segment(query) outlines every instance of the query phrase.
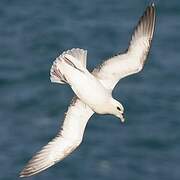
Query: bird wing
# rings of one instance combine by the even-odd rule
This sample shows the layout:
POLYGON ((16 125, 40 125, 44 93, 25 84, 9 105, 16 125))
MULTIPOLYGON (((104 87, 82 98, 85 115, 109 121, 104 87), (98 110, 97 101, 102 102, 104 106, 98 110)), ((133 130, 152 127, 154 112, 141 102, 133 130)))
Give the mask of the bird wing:
POLYGON ((140 19, 135 29, 130 42, 129 47, 126 52, 127 53, 121 54, 119 54, 107 60, 101 65, 93 71, 94 76, 96 76, 106 88, 112 91, 115 86, 118 82, 121 79, 127 76, 138 72, 142 70, 144 64, 148 54, 150 47, 155 25, 155 8, 154 4, 150 4, 152 5, 148 6, 143 15, 140 19))
POLYGON ((73 151, 77 148, 82 141, 83 136, 86 125, 89 119, 93 114, 94 112, 85 104, 79 99, 75 97, 72 102, 66 114, 63 125, 61 130, 53 140, 51 141, 45 146, 29 161, 20 174, 20 177, 25 177, 33 175, 38 173, 44 170, 58 162, 63 159, 73 151))

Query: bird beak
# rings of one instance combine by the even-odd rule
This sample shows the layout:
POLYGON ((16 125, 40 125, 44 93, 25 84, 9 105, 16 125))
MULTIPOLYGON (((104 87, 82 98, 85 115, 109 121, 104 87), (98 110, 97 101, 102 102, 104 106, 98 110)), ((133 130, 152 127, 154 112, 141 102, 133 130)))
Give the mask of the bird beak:
POLYGON ((124 114, 120 114, 120 119, 123 124, 125 121, 124 114))

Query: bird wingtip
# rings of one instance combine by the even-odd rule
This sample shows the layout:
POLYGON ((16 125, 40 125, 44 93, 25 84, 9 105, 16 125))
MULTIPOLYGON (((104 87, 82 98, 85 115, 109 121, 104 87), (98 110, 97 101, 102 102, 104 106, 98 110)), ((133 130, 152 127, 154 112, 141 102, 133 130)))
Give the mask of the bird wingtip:
POLYGON ((20 178, 26 177, 24 175, 20 174, 19 175, 20 178))
POLYGON ((151 4, 151 7, 155 7, 155 3, 153 1, 151 4))
POLYGON ((26 174, 25 176, 23 171, 22 170, 19 174, 19 177, 22 178, 26 177, 26 174))

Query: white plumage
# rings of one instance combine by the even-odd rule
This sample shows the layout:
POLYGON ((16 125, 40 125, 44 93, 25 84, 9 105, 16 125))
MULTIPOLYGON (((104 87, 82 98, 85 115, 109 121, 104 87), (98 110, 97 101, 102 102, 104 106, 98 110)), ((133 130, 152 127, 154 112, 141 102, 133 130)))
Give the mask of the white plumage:
POLYGON ((61 54, 53 63, 50 73, 51 77, 50 78, 52 82, 61 83, 61 84, 68 83, 76 95, 73 99, 71 104, 66 114, 63 125, 58 135, 38 152, 27 164, 20 174, 21 177, 31 176, 46 169, 63 159, 79 146, 82 141, 83 136, 86 125, 89 119, 93 114, 95 112, 101 114, 112 114, 118 117, 123 121, 124 121, 123 115, 124 109, 121 103, 112 98, 112 91, 119 80, 129 75, 139 72, 143 67, 149 51, 154 30, 155 22, 155 8, 153 3, 152 5, 148 6, 135 29, 128 49, 124 54, 119 54, 105 61, 101 66, 97 68, 91 73, 86 69, 87 51, 79 48, 66 51, 61 54))

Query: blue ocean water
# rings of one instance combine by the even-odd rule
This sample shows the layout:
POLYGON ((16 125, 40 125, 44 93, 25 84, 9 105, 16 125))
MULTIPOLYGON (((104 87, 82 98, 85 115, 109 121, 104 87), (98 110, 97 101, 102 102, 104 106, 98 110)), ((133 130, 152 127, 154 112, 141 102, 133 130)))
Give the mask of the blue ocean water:
MULTIPOLYGON (((0 180, 17 180, 19 172, 32 156, 37 151, 56 135, 63 120, 64 114, 73 96, 72 90, 67 86, 49 83, 49 70, 54 59, 65 50, 75 47, 83 48, 88 50, 88 68, 91 70, 105 59, 127 48, 131 33, 139 18, 147 6, 152 1, 144 0, 80 0, 76 1, 64 0, 33 0, 29 1, 1 0, 0 5, 0 180)), ((88 123, 82 144, 75 152, 58 164, 44 172, 28 179, 39 180, 59 179, 70 180, 75 179, 112 180, 180 180, 180 174, 180 87, 179 83, 180 73, 180 0, 159 0, 155 1, 157 8, 157 21, 155 33, 149 57, 143 71, 140 73, 121 80, 114 90, 113 95, 125 105, 126 124, 121 124, 118 119, 112 116, 107 116, 94 115, 88 123)))

